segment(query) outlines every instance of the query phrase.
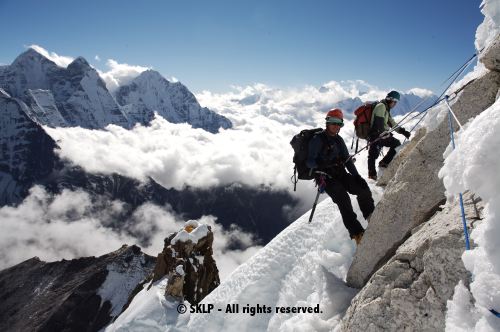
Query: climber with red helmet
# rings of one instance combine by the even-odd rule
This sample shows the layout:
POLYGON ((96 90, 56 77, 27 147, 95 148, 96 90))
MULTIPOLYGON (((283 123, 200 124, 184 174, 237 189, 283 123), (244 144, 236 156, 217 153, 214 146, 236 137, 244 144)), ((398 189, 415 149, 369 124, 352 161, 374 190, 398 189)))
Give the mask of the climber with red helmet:
MULTIPOLYGON (((391 91, 387 94, 386 98, 376 105, 372 112, 371 125, 369 135, 369 139, 370 145, 368 153, 368 178, 370 179, 377 180, 377 172, 375 168, 375 162, 379 155, 382 148, 385 147, 389 147, 389 150, 383 159, 378 164, 379 168, 386 168, 392 160, 396 154, 396 148, 402 143, 389 132, 391 127, 395 127, 396 123, 393 119, 390 113, 390 110, 395 107, 400 98, 400 94, 396 91, 391 91)), ((395 131, 401 134, 407 138, 410 138, 411 133, 402 127, 397 127, 395 131)))
MULTIPOLYGON (((343 118, 343 112, 339 109, 332 109, 327 114, 326 119, 326 129, 320 132, 313 137, 310 142, 307 162, 307 167, 327 173, 325 191, 337 205, 340 211, 344 224, 348 231, 351 238, 355 240, 358 245, 361 240, 364 230, 357 218, 352 206, 349 194, 356 195, 360 210, 366 220, 374 210, 374 203, 370 189, 367 183, 358 172, 353 162, 349 157, 349 153, 346 145, 339 133, 340 129, 344 125, 343 118)), ((316 179, 318 183, 320 179, 316 179)))

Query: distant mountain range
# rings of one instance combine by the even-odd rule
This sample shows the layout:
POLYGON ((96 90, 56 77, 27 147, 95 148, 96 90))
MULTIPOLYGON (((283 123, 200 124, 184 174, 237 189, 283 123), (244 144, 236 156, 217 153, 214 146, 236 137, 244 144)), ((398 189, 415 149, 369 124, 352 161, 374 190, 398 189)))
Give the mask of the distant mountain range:
MULTIPOLYGON (((245 230, 255 234, 266 243, 289 224, 282 212, 284 206, 297 204, 296 200, 284 191, 278 192, 264 188, 255 188, 239 185, 206 189, 187 188, 183 190, 166 189, 151 179, 146 184, 118 174, 109 175, 91 174, 60 159, 54 151, 58 144, 44 131, 42 126, 27 115, 28 110, 26 104, 0 90, 0 206, 19 204, 29 193, 29 189, 36 184, 42 185, 50 192, 56 194, 61 193, 64 189, 83 190, 91 195, 96 204, 104 199, 121 201, 128 204, 119 220, 124 220, 133 213, 134 209, 147 202, 161 205, 169 204, 175 212, 191 219, 195 219, 210 214, 218 217, 218 222, 228 227, 233 223, 239 225, 245 230)), ((113 227, 120 228, 118 221, 113 227)))
MULTIPOLYGON (((82 190, 90 194, 96 205, 101 199, 120 200, 128 205, 121 217, 126 218, 140 205, 149 202, 160 205, 169 204, 175 212, 188 218, 196 218, 210 214, 218 217, 218 222, 228 227, 234 222, 245 230, 257 234, 265 243, 289 224, 281 209, 286 205, 294 204, 294 199, 287 193, 239 185, 201 190, 190 188, 183 190, 168 190, 152 180, 145 183, 116 174, 111 175, 91 174, 60 159, 54 151, 58 145, 45 131, 41 125, 53 127, 79 126, 85 128, 100 129, 112 123, 129 129, 136 123, 147 124, 156 113, 173 123, 189 122, 193 127, 216 133, 221 128, 232 128, 231 122, 221 115, 201 107, 192 93, 179 82, 171 83, 155 71, 149 70, 144 72, 129 83, 120 87, 113 97, 96 71, 80 56, 64 69, 31 48, 15 59, 11 65, 0 67, 0 206, 19 204, 29 193, 29 189, 36 184, 43 185, 50 193, 59 194, 65 189, 82 190), (256 208, 256 205, 267 205, 266 209, 256 208)), ((121 224, 117 223, 113 227, 119 228, 121 224)))
POLYGON ((188 123, 197 128, 201 128, 216 134, 220 128, 229 129, 233 124, 225 117, 200 106, 194 95, 180 82, 171 83, 154 70, 144 72, 131 82, 120 87, 115 97, 110 92, 96 70, 90 66, 84 58, 78 57, 65 68, 59 66, 33 49, 30 48, 16 58, 11 65, 0 67, 0 88, 11 97, 19 100, 31 119, 41 124, 53 127, 78 126, 91 129, 100 129, 112 123, 128 129, 137 123, 146 124, 151 120, 156 112, 171 123, 188 123))
MULTIPOLYGON (((420 112, 432 105, 438 97, 433 94, 423 95, 419 95, 410 91, 406 93, 400 92, 401 98, 394 109, 391 110, 391 116, 403 115, 413 111, 420 112)), ((366 94, 361 91, 360 96, 352 98, 346 98, 331 106, 331 108, 338 108, 342 109, 348 118, 354 118, 353 112, 367 100, 363 96, 366 94)), ((319 91, 322 92, 328 92, 328 87, 322 86, 319 91)), ((369 101, 376 101, 375 99, 369 101)))

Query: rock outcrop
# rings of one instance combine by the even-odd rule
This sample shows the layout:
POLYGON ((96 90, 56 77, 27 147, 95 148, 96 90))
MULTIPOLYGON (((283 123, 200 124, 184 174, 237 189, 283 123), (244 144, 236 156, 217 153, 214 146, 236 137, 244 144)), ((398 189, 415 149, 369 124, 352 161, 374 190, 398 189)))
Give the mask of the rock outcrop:
MULTIPOLYGON (((452 298, 455 286, 461 279, 467 286, 469 279, 469 275, 461 259, 465 244, 459 204, 456 200, 453 204, 445 206, 442 211, 436 213, 429 221, 413 230, 412 234, 389 261, 371 277, 368 283, 353 300, 342 322, 342 331, 444 331, 447 300, 452 298)), ((471 229, 481 217, 483 207, 480 201, 471 194, 466 194, 463 199, 467 219, 471 229)))
POLYGON ((172 234, 165 239, 165 245, 163 251, 158 255, 151 282, 157 281, 165 277, 168 278, 165 295, 173 297, 179 300, 186 300, 192 304, 197 304, 207 295, 220 284, 217 266, 213 256, 213 251, 212 246, 214 238, 210 226, 193 221, 188 221, 184 229, 172 234))
POLYGON ((498 35, 496 39, 483 51, 480 57, 480 61, 485 65, 485 67, 492 71, 500 72, 500 35, 498 35))
POLYGON ((143 253, 138 246, 124 246, 117 251, 98 257, 90 257, 47 263, 35 257, 5 270, 0 271, 0 330, 5 331, 99 331, 121 313, 131 293, 142 280, 151 273, 154 265, 154 258, 143 253))
MULTIPOLYGON (((443 163, 443 154, 449 143, 448 121, 442 121, 436 128, 427 132, 415 145, 411 144, 408 147, 409 152, 401 151, 408 156, 400 164, 392 179, 388 183, 383 197, 376 207, 364 236, 363 240, 358 248, 347 276, 347 284, 356 288, 362 288, 371 276, 393 256, 397 249, 411 234, 412 229, 429 219, 445 201, 443 182, 438 178, 438 173, 443 163)), ((455 113, 462 123, 466 123, 468 119, 480 113, 494 103, 500 84, 500 73, 491 71, 467 84, 459 94, 452 106, 455 113)))

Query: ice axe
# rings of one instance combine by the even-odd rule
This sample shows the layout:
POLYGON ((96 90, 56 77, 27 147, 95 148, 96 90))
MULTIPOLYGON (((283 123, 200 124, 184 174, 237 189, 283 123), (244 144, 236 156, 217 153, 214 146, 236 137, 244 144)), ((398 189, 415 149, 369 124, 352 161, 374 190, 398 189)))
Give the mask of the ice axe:
POLYGON ((312 221, 317 204, 320 194, 324 192, 326 185, 326 177, 330 177, 327 173, 320 171, 315 171, 315 173, 320 175, 316 181, 318 188, 317 194, 313 205, 309 219, 309 224, 312 221))

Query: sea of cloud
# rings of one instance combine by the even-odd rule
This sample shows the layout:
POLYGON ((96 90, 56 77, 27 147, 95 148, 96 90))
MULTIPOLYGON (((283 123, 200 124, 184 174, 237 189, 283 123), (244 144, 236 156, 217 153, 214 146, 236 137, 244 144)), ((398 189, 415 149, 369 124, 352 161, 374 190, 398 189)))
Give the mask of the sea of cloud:
MULTIPOLYGON (((290 88, 280 88, 259 84, 243 87, 232 87, 230 92, 219 94, 203 91, 196 96, 200 104, 225 116, 233 122, 233 128, 214 134, 183 124, 173 124, 158 116, 148 126, 138 125, 129 130, 111 124, 103 130, 90 130, 79 128, 43 128, 57 141, 60 148, 57 152, 60 156, 92 173, 110 174, 117 173, 143 181, 150 177, 165 187, 181 190, 186 187, 203 188, 240 183, 257 188, 264 186, 268 189, 285 190, 300 200, 299 206, 285 208, 284 213, 309 210, 315 195, 313 182, 300 181, 296 193, 291 182, 293 151, 288 141, 303 128, 323 127, 325 112, 333 106, 349 106, 352 100, 374 100, 383 98, 388 91, 359 80, 342 82, 330 81, 319 87, 309 86, 290 88)), ((0 218, 5 219, 6 235, 0 237, 1 252, 0 269, 36 255, 47 260, 102 254, 118 248, 124 243, 135 243, 146 234, 153 235, 148 243, 141 245, 154 256, 161 248, 165 234, 179 229, 184 221, 167 208, 146 204, 137 209, 122 231, 109 227, 109 223, 122 207, 122 202, 114 202, 96 212, 88 195, 82 192, 65 192, 57 196, 50 195, 41 188, 35 187, 28 198, 17 208, 5 207, 0 210, 0 218)), ((216 229, 216 255, 223 255, 221 271, 225 275, 257 250, 251 236, 237 229, 223 230, 212 217, 204 216, 204 220, 216 229), (245 239, 241 250, 229 250, 233 238, 245 239)), ((133 78, 148 68, 123 64, 108 59, 109 72, 99 72, 111 90, 133 78)), ((350 148, 354 131, 351 114, 346 114, 346 124, 340 132, 350 148)), ((60 65, 68 64, 73 59, 39 48, 46 55, 60 65)), ((363 151, 356 164, 360 173, 366 175, 366 151, 363 151)), ((430 94, 428 90, 415 88, 412 93, 424 96, 430 94)))
MULTIPOLYGON (((30 189, 30 195, 17 207, 3 206, 0 210, 0 219, 2 223, 2 232, 0 232, 0 270, 35 256, 45 261, 51 261, 88 256, 99 256, 118 249, 124 244, 137 244, 148 254, 155 256, 163 249, 163 240, 167 234, 180 230, 184 225, 184 221, 167 206, 163 207, 147 203, 137 208, 131 216, 121 221, 122 227, 111 227, 125 207, 121 201, 106 201, 99 209, 95 208, 94 199, 87 192, 64 190, 60 195, 52 195, 39 185, 30 189)), ((235 226, 226 230, 211 216, 204 216, 197 221, 211 226, 214 233, 214 254, 222 280, 260 248, 254 245, 253 237, 235 226), (241 249, 233 249, 235 240, 241 249)))

